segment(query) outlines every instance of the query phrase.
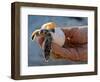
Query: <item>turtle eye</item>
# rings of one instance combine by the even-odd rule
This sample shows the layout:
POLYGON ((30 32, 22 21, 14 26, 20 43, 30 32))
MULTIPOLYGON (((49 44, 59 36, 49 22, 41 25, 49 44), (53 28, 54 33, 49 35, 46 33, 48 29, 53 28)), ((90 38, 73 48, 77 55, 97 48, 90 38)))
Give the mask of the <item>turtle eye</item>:
POLYGON ((43 34, 44 32, 44 30, 40 30, 40 34, 43 34))
POLYGON ((40 30, 40 34, 47 34, 48 32, 49 31, 45 29, 41 29, 43 30, 40 30))

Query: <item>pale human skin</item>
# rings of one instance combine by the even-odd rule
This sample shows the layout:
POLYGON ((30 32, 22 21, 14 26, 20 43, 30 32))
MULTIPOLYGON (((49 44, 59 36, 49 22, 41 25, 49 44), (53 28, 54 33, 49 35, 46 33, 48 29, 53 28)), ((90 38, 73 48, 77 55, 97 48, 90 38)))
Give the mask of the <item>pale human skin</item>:
POLYGON ((67 60, 76 61, 87 61, 87 29, 81 29, 83 30, 76 28, 72 28, 74 29, 68 30, 69 29, 63 30, 66 36, 66 41, 64 45, 64 47, 61 47, 55 43, 52 43, 52 51, 54 54, 55 58, 59 58, 57 59, 61 58, 60 59, 62 58, 67 60))
MULTIPOLYGON (((76 52, 78 51, 74 48, 63 48, 56 44, 57 43, 52 43, 52 52, 54 53, 54 57, 60 59, 64 59, 74 61, 87 61, 87 49, 82 50, 82 48, 80 52, 76 52)), ((79 50, 80 50, 80 48, 76 48, 79 50)))
MULTIPOLYGON (((87 29, 85 28, 86 29, 73 28, 71 29, 62 29, 66 37, 66 39, 65 43, 63 47, 61 47, 55 43, 52 43, 52 47, 53 57, 57 59, 63 59, 73 61, 87 61, 87 56, 88 58, 87 53, 87 42, 88 44, 87 39, 88 39, 87 36, 87 29)), ((40 45, 42 45, 44 38, 43 40, 43 36, 41 36, 39 40, 40 45)))

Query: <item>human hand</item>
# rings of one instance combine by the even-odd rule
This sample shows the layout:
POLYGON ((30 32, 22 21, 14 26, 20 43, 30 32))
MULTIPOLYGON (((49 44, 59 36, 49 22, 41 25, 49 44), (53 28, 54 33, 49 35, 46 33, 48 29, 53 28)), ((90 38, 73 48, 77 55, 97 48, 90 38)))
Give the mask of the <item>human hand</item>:
POLYGON ((52 49, 53 57, 59 59, 63 59, 64 57, 64 56, 63 52, 62 47, 61 47, 55 43, 52 43, 52 49))

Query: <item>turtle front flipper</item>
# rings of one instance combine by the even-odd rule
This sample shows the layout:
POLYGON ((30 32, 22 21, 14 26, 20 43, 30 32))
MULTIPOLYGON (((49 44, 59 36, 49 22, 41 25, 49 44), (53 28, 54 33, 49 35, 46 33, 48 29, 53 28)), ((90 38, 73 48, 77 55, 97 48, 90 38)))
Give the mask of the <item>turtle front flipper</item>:
POLYGON ((39 29, 32 32, 32 40, 33 40, 35 36, 39 36, 40 34, 40 30, 39 29))

